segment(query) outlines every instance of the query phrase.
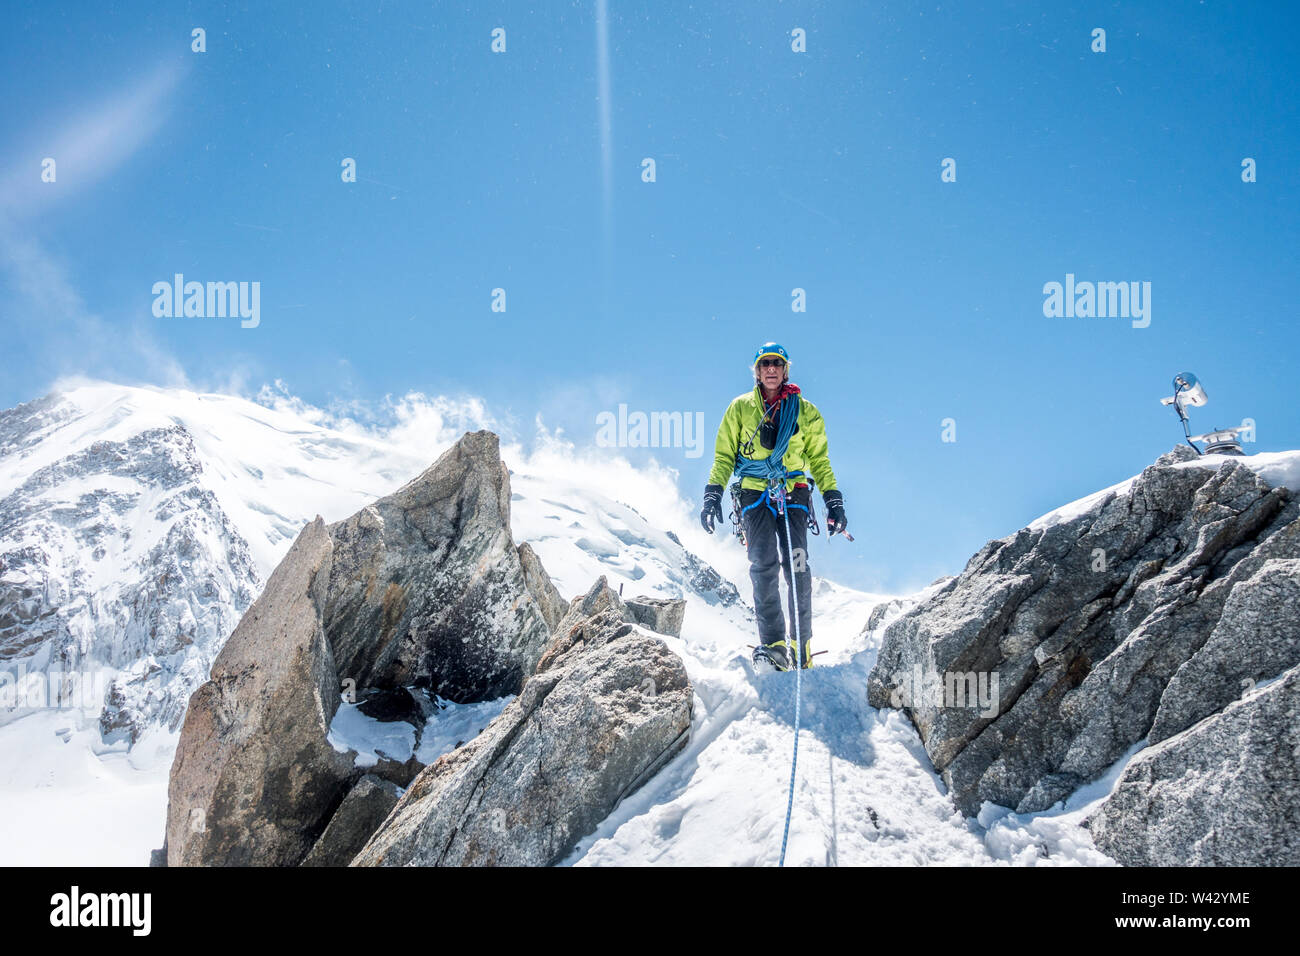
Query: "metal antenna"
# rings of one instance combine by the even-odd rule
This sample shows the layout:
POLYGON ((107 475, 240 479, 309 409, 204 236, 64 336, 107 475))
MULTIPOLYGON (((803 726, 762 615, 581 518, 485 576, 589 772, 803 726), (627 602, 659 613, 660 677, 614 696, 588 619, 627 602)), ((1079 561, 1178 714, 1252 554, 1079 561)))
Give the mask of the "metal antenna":
POLYGON ((1212 454, 1227 454, 1244 455, 1238 435, 1245 427, 1239 426, 1226 429, 1219 429, 1196 436, 1191 435, 1186 408, 1206 405, 1209 399, 1196 376, 1188 371, 1176 374, 1173 380, 1174 395, 1160 400, 1163 405, 1173 405, 1181 421, 1187 442, 1199 455, 1212 454), (1206 444, 1204 451, 1196 445, 1198 441, 1206 444))

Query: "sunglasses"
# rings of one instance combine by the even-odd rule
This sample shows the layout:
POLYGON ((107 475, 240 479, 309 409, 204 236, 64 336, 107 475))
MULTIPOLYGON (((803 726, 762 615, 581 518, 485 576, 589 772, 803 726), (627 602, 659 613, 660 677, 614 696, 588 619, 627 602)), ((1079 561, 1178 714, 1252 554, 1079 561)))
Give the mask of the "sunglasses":
POLYGON ((786 365, 784 360, 779 358, 764 358, 759 361, 759 366, 763 368, 771 367, 782 368, 786 365))

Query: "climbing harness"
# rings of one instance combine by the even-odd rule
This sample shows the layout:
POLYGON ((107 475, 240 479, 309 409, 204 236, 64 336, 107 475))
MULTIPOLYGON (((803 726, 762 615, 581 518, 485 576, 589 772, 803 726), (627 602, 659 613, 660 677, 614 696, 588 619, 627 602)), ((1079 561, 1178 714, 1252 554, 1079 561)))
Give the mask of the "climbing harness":
MULTIPOLYGON (((732 506, 730 517, 734 533, 742 547, 747 547, 747 536, 745 532, 744 515, 762 501, 762 496, 749 506, 743 506, 741 502, 742 485, 740 481, 734 481, 730 487, 732 506)), ((810 493, 810 499, 807 507, 790 501, 788 507, 807 510, 808 527, 812 536, 819 536, 821 530, 811 498, 811 493, 815 488, 815 483, 810 477, 807 481, 810 493)))

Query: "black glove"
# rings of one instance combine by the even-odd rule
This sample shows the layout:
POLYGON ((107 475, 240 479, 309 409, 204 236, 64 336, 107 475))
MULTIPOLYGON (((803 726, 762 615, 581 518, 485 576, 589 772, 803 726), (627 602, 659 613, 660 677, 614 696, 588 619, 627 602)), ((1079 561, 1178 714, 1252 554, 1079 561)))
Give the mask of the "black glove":
POLYGON ((702 526, 708 533, 713 533, 715 520, 720 524, 724 521, 720 503, 723 489, 721 485, 710 484, 705 487, 703 506, 700 516, 702 526))
POLYGON ((843 504, 843 494, 837 490, 831 490, 823 493, 823 498, 827 514, 827 522, 828 536, 832 536, 838 532, 843 532, 847 526, 847 520, 843 504))

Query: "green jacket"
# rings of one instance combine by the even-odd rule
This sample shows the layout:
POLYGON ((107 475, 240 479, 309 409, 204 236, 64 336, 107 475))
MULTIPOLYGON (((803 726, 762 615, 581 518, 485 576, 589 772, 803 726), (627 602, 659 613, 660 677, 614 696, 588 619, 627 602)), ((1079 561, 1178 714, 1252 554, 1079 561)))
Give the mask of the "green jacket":
MULTIPOLYGON (((766 459, 771 452, 762 445, 757 432, 764 412, 760 386, 756 385, 751 392, 736 397, 727 408, 717 433, 714 464, 707 483, 725 486, 733 475, 737 453, 742 442, 752 438, 753 449, 746 456, 753 459, 766 459)), ((782 462, 787 471, 801 471, 811 476, 822 493, 836 489, 836 481, 828 459, 828 445, 824 421, 818 409, 801 394, 797 430, 790 440, 782 462)), ((760 490, 765 487, 763 480, 755 477, 743 477, 742 488, 760 490)), ((788 478, 787 491, 792 490, 799 478, 788 478)))

